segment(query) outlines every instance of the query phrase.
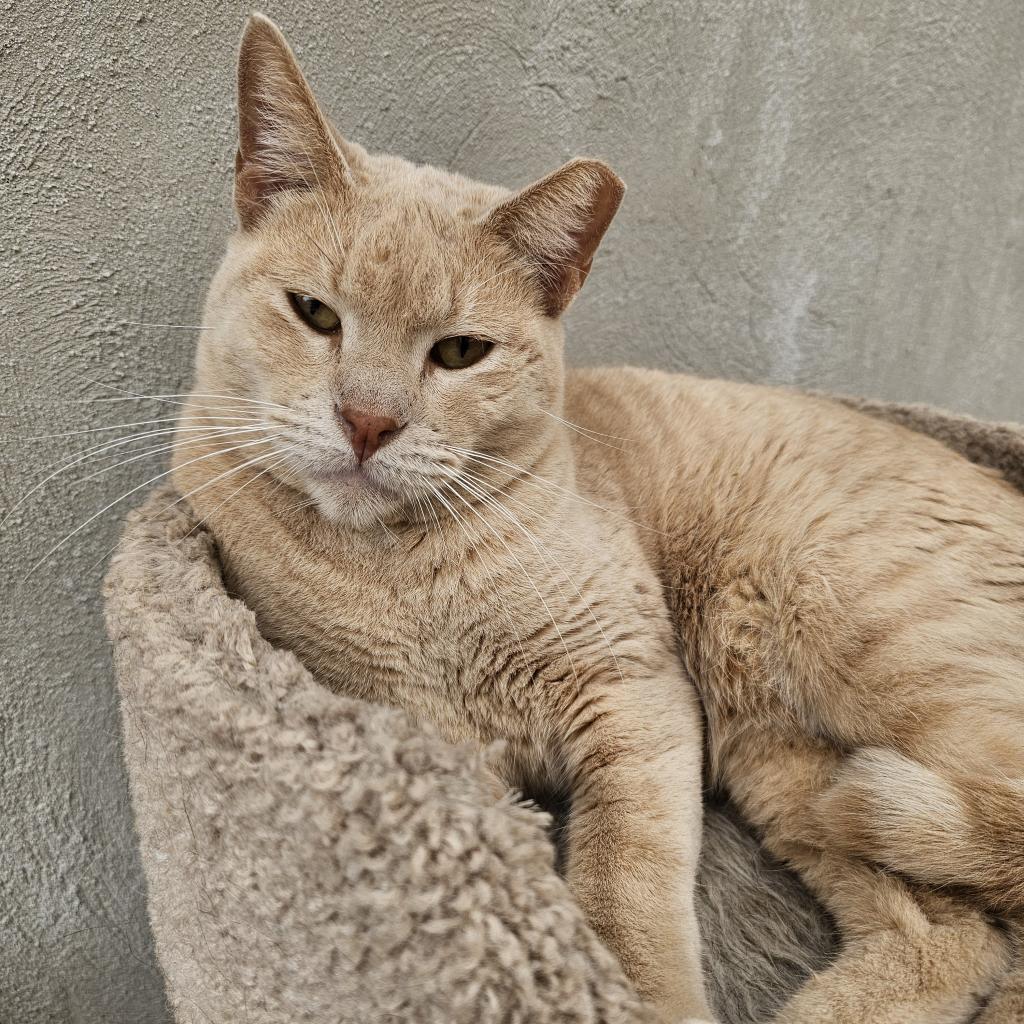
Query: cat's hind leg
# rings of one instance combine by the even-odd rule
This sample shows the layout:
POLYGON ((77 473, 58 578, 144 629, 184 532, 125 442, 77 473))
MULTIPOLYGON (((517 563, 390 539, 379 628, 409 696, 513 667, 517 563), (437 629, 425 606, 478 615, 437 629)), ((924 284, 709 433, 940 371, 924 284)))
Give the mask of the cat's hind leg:
POLYGON ((811 979, 780 1012, 775 1024, 965 1024, 986 1000, 1006 970, 1008 951, 1004 936, 977 913, 956 901, 911 889, 908 884, 842 851, 833 852, 821 842, 814 814, 814 802, 830 787, 845 758, 831 746, 793 738, 782 739, 767 731, 748 736, 723 760, 725 781, 741 810, 761 831, 766 848, 795 868, 836 921, 844 944, 834 964, 811 979))
POLYGON ((824 792, 817 804, 817 815, 833 847, 875 861, 929 885, 968 887, 995 913, 1024 918, 1024 751, 1020 742, 1003 743, 996 756, 986 756, 981 728, 966 731, 972 742, 958 745, 953 737, 939 736, 913 757, 889 748, 873 747, 854 751, 841 765, 835 783, 824 792))
POLYGON ((973 1024, 1020 1024, 1024 1019, 1024 922, 1014 922, 1009 929, 1015 941, 1015 966, 1001 981, 998 989, 985 1008, 973 1024))
POLYGON ((978 1024, 1021 1024, 1024 1020, 1024 839, 1024 776, 1018 743, 1007 741, 987 749, 982 739, 991 733, 979 727, 976 715, 973 729, 949 730, 919 751, 921 761, 882 747, 859 750, 843 763, 833 784, 817 800, 817 815, 834 848, 853 851, 927 884, 967 886, 996 912, 1009 913, 1015 920, 1010 929, 1016 940, 1016 966, 1008 973, 978 1019, 978 1024), (957 737, 970 737, 957 749, 957 737))
MULTIPOLYGON (((856 862, 805 849, 790 849, 788 860, 838 919, 843 945, 839 956, 829 968, 810 979, 781 1011, 773 1024, 867 1024, 966 1024, 991 994, 1006 968, 1006 945, 999 933, 980 914, 952 900, 913 892, 903 881, 856 862)), ((990 1024, 1008 1024, 1021 1018, 995 1018, 990 1024)))

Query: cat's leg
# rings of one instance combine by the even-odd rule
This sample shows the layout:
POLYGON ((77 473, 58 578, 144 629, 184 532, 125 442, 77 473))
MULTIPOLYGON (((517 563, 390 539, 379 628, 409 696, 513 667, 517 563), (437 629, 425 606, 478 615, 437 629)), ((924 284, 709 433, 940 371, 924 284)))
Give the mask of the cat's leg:
POLYGON ((952 900, 912 889, 898 877, 890 876, 845 852, 829 852, 815 823, 814 804, 819 794, 830 786, 844 758, 832 747, 798 739, 782 740, 767 732, 748 735, 724 761, 726 781, 734 798, 751 821, 761 829, 766 848, 795 868, 834 918, 840 930, 844 947, 833 965, 812 978, 781 1011, 775 1024, 954 1024, 964 1024, 994 988, 1007 966, 1006 940, 980 914, 952 900))
POLYGON ((834 782, 818 800, 818 812, 831 848, 848 850, 929 885, 968 887, 992 912, 1013 918, 1024 916, 1024 719, 1017 708, 989 710, 980 696, 956 715, 943 715, 940 725, 917 729, 903 739, 901 751, 881 746, 859 748, 845 760, 834 782))
POLYGON ((1010 927, 1011 933, 1015 941, 1015 957, 1014 966, 1008 974, 1001 980, 997 991, 973 1024, 1020 1024, 1024 1019, 1024 922, 1016 921, 1010 927))
POLYGON ((776 852, 789 854, 786 858, 837 920, 842 938, 842 951, 832 966, 810 979, 779 1013, 773 1024, 862 1024, 967 1024, 1001 979, 1007 962, 1005 941, 982 915, 952 900, 912 891, 903 881, 863 864, 801 847, 779 848, 776 852))
POLYGON ((680 670, 676 677, 588 685, 565 722, 559 741, 572 792, 566 853, 566 878, 593 927, 617 956, 641 995, 658 1009, 662 1019, 672 1024, 711 1018, 704 990, 694 893, 701 832, 702 754, 700 717, 696 696, 680 670))
MULTIPOLYGON (((948 727, 936 735, 922 731, 908 747, 914 758, 887 748, 864 748, 845 760, 832 784, 815 803, 825 840, 834 850, 849 850, 923 882, 937 886, 975 883, 973 892, 997 912, 1019 913, 1024 882, 1024 850, 1005 835, 1013 829, 1024 836, 1024 761, 1016 725, 1008 714, 995 724, 987 723, 984 709, 975 709, 960 728, 948 727)), ((1016 966, 1004 977, 978 1024, 1009 1024, 1024 1021, 1024 926, 1018 918, 1010 927, 1016 939, 1016 966)))

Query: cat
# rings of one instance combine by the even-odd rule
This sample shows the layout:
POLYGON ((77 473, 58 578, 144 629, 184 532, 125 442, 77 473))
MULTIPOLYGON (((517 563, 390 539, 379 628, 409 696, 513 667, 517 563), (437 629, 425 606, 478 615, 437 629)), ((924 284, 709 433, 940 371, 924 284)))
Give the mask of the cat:
POLYGON ((253 15, 241 41, 235 199, 240 226, 212 283, 174 466, 174 482, 217 539, 228 585, 254 609, 264 635, 295 652, 329 688, 405 708, 452 741, 499 742, 493 769, 507 789, 570 794, 564 873, 585 914, 663 1021, 712 1020, 701 977, 693 894, 700 833, 702 780, 727 792, 773 853, 797 870, 834 918, 845 940, 841 956, 794 995, 777 1019, 785 1024, 963 1022, 990 996, 986 1024, 1024 1020, 1024 977, 993 914, 1015 921, 1024 909, 1024 498, 994 473, 974 466, 935 441, 818 398, 774 389, 634 369, 564 370, 562 316, 588 276, 597 247, 623 196, 623 182, 600 160, 576 159, 518 193, 366 150, 341 136, 322 113, 284 38, 271 21, 253 15))

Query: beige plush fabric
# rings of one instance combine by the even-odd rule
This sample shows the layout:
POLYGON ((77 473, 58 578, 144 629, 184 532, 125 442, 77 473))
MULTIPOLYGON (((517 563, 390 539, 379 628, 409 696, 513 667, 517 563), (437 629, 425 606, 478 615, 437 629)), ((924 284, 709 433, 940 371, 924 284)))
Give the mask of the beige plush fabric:
MULTIPOLYGON (((251 612, 223 589, 213 540, 165 488, 132 515, 107 579, 107 612, 122 700, 125 749, 157 950, 177 1022, 487 1024, 617 1024, 650 1022, 613 959, 590 931, 555 869, 546 816, 491 794, 478 769, 480 754, 446 745, 399 712, 336 696, 321 688, 295 658, 262 640, 251 612)), ((711 805, 706 820, 699 901, 712 997, 724 1024, 763 1021, 835 948, 831 927, 791 874, 768 861, 727 807, 711 805)), ((1024 431, 911 406, 842 399, 849 404, 933 434, 974 460, 998 468, 1024 489, 1024 431)))

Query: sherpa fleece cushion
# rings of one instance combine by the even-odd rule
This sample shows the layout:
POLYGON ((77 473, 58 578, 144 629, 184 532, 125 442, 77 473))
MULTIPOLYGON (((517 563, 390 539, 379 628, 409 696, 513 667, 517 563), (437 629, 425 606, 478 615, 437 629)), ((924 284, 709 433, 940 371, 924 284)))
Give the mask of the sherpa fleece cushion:
MULTIPOLYGON (((148 892, 149 916, 171 1006, 179 1024, 329 1024, 548 1024, 640 1024, 651 1021, 611 955, 590 930, 557 872, 543 814, 507 799, 496 801, 480 775, 479 753, 447 745, 401 712, 335 695, 320 686, 291 653, 272 648, 259 634, 251 610, 224 591, 214 540, 166 487, 131 516, 106 582, 107 615, 121 697, 124 747, 148 892)), ((706 818, 699 893, 710 994, 724 1024, 765 1021, 807 974, 825 964, 836 946, 831 925, 791 874, 768 859, 728 807, 710 806, 706 818)), ((944 414, 927 408, 845 400, 850 404, 937 437, 973 460, 999 469, 1024 490, 1024 430, 944 414)))

